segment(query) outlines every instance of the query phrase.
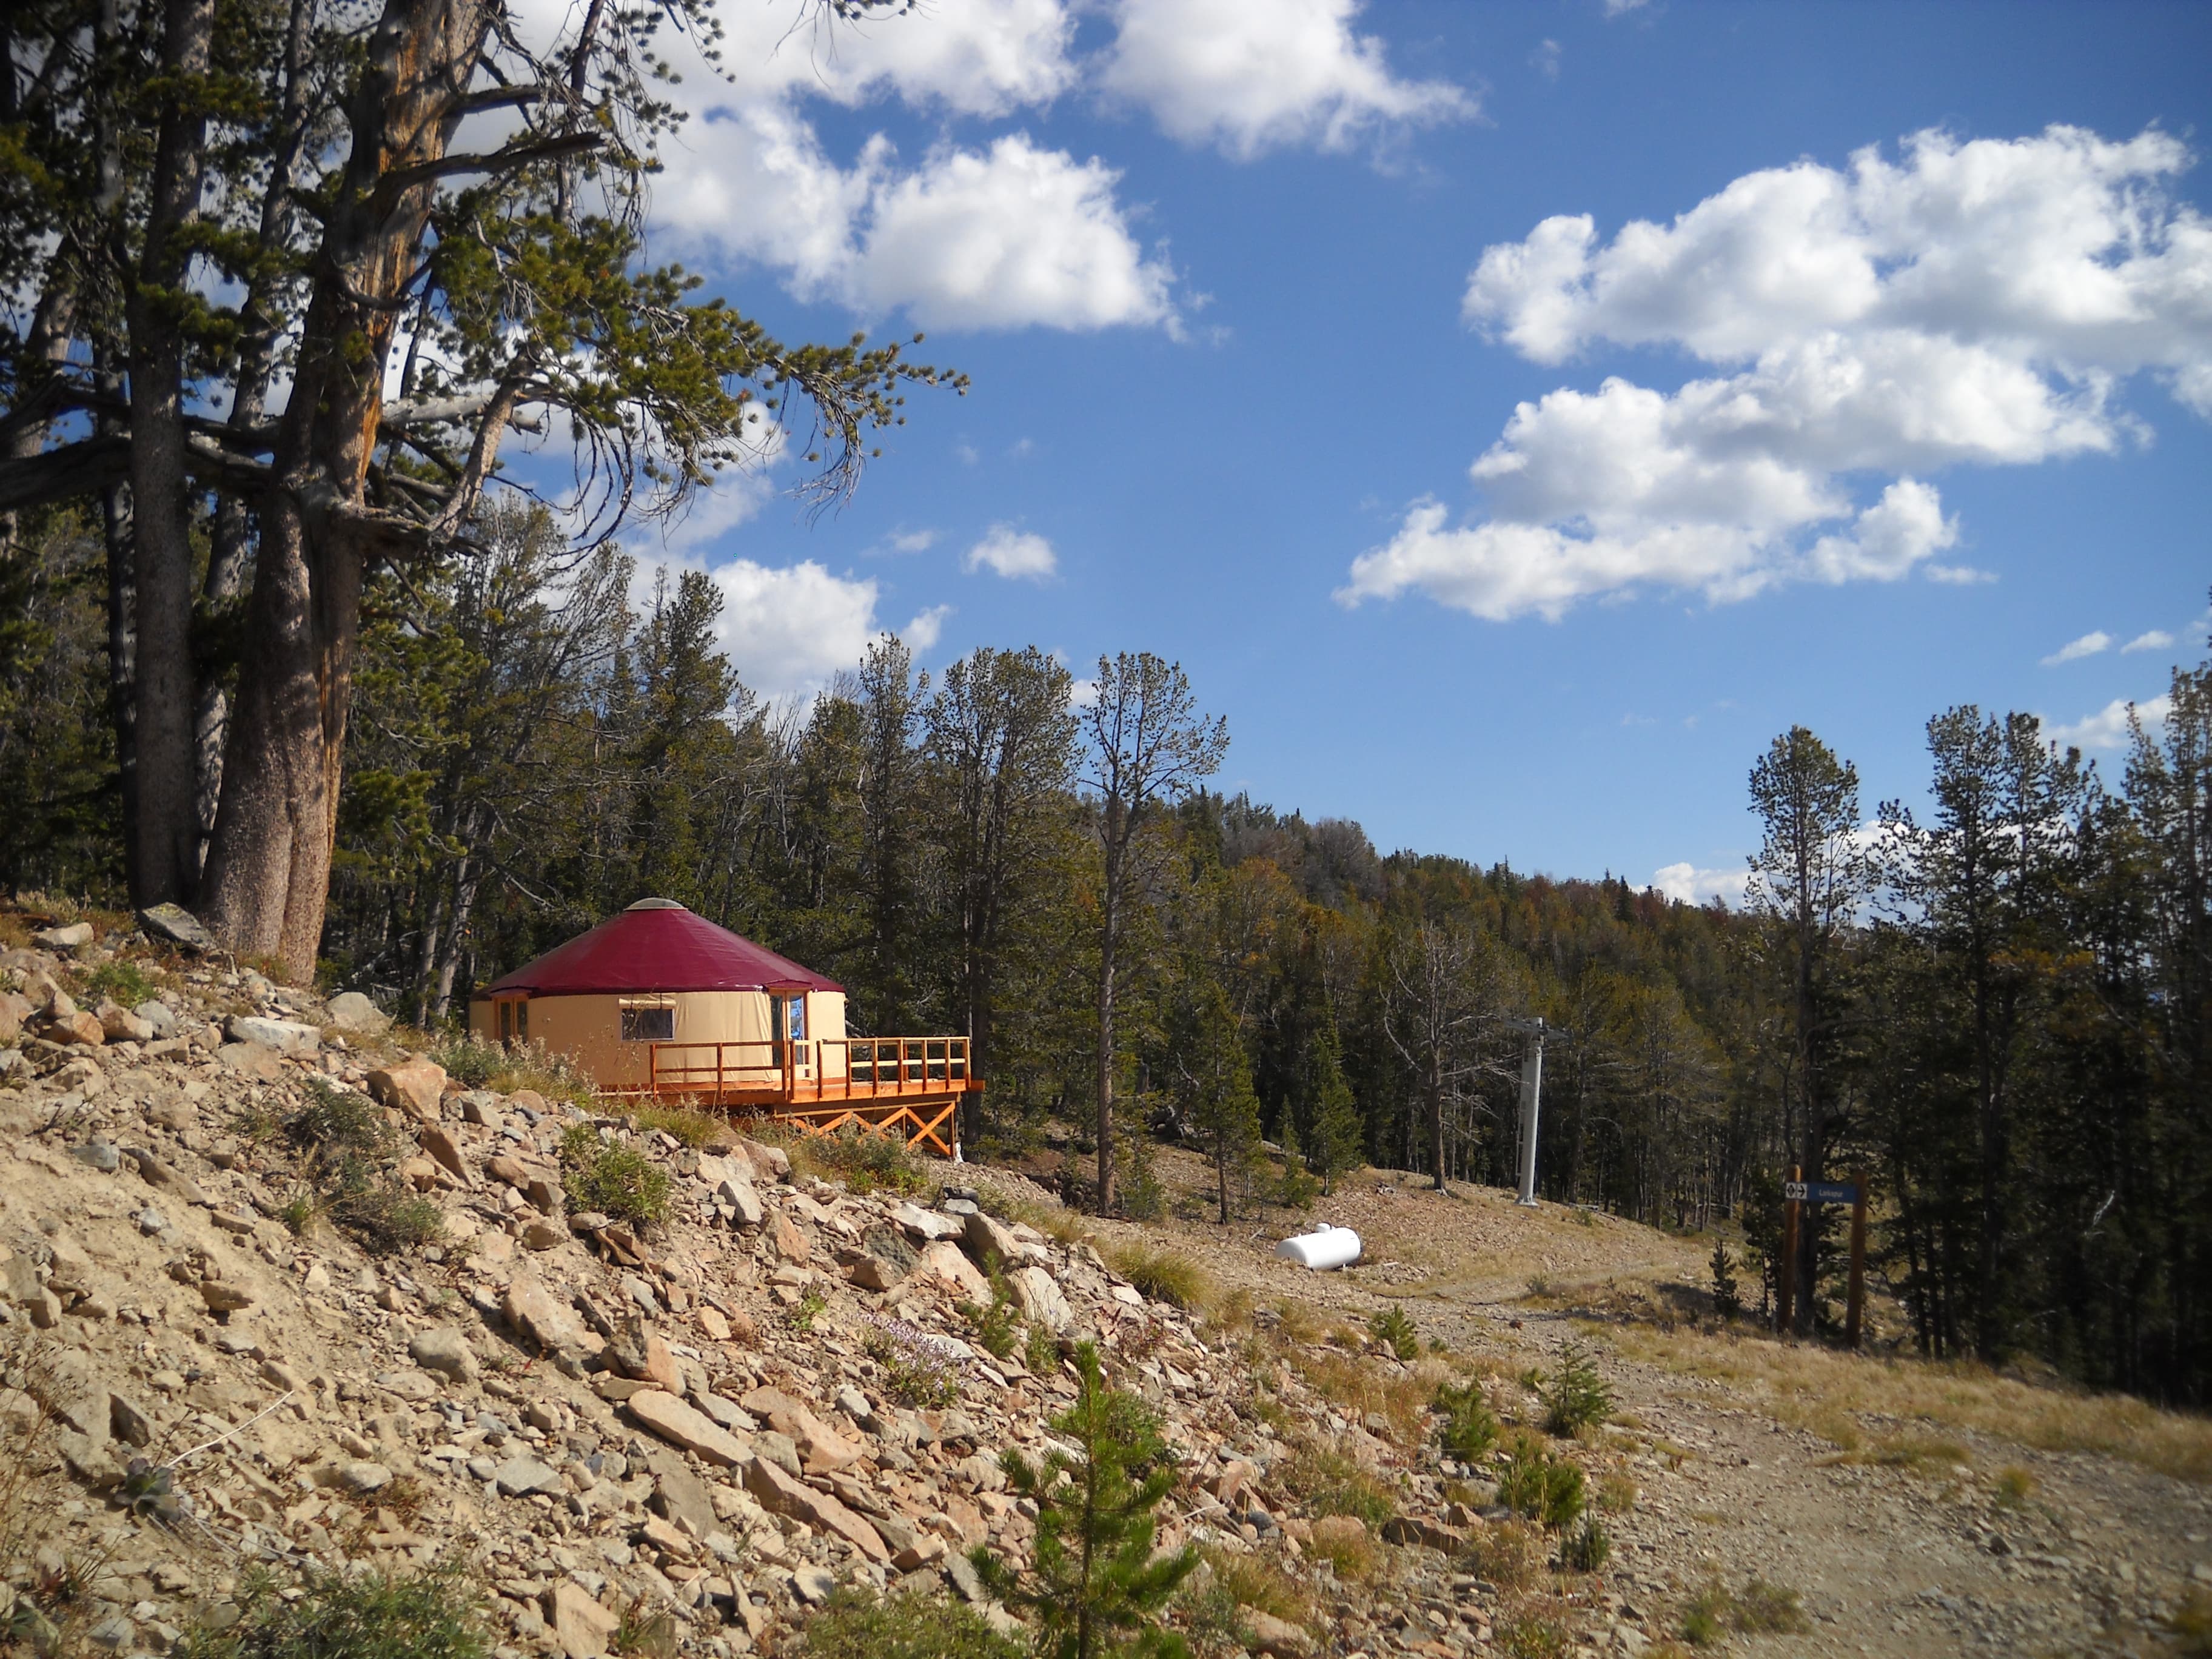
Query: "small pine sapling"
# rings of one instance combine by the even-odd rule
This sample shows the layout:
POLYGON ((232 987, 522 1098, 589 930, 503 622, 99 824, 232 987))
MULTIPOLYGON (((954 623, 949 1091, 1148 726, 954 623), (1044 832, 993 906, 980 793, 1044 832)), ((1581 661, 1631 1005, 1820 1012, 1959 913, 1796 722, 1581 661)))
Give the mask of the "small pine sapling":
POLYGON ((1537 1390, 1545 1409, 1545 1428, 1553 1434, 1571 1437, 1584 1428, 1601 1425, 1612 1415, 1613 1397, 1582 1341, 1571 1338, 1563 1346, 1554 1369, 1537 1390))
POLYGON ((1369 1326, 1370 1334, 1389 1347, 1399 1360, 1409 1362, 1418 1358, 1419 1351, 1418 1333, 1414 1323, 1402 1308, 1395 1304, 1373 1315, 1369 1326))
POLYGON ((1436 1403, 1444 1419, 1438 1435, 1444 1455, 1462 1463, 1474 1463, 1490 1451, 1497 1443, 1500 1425, 1490 1407, 1480 1379, 1472 1379, 1462 1384, 1445 1384, 1438 1389, 1436 1403))
POLYGON ((1734 1321, 1742 1312, 1742 1300, 1736 1274, 1737 1264, 1729 1249, 1725 1241, 1717 1241, 1710 1262, 1712 1282, 1712 1293, 1716 1313, 1723 1321, 1734 1321))
POLYGON ((1009 1566, 979 1544, 969 1557, 986 1587, 1010 1608, 1032 1616, 1041 1659, 1187 1659, 1188 1645, 1160 1621, 1167 1606, 1200 1561, 1190 1547, 1154 1556, 1155 1508, 1175 1482, 1174 1463, 1152 1411, 1140 1397, 1107 1386, 1095 1344, 1085 1342, 1075 1349, 1078 1397, 1050 1425, 1073 1449, 1054 1449, 1036 1465, 1010 1449, 1000 1460, 1013 1491, 1036 1504, 1035 1556, 1026 1571, 1009 1566))

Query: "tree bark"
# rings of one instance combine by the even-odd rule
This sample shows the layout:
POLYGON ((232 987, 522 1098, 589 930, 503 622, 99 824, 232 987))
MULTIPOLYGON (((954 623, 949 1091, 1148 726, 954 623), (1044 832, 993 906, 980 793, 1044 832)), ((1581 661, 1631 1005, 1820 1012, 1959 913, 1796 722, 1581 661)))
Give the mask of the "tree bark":
POLYGON ((1104 804, 1104 877, 1102 896, 1101 958, 1097 999, 1098 1035, 1096 1085, 1097 1205, 1099 1213, 1110 1213, 1114 1206, 1113 1090, 1114 1024, 1118 920, 1127 828, 1124 806, 1119 799, 1110 795, 1104 804))
POLYGON ((185 341, 179 320, 188 256, 179 252, 179 239, 197 214, 203 182, 205 126, 199 91, 208 72, 215 9, 213 0, 169 0, 164 9, 161 69, 170 85, 158 128, 143 251, 127 293, 131 426, 130 480, 133 504, 137 654, 133 691, 137 766, 137 811, 128 822, 134 852, 132 902, 137 905, 190 900, 197 872, 198 836, 192 720, 195 700, 191 638, 194 556, 191 538, 183 383, 185 341))
POLYGON ((292 392, 277 437, 271 488, 264 504, 245 651, 226 755, 224 783, 204 883, 205 919, 237 951, 270 957, 289 978, 311 977, 321 939, 368 533, 357 509, 377 439, 384 369, 407 285, 413 276, 435 187, 432 177, 391 189, 391 174, 444 158, 495 8, 489 0, 386 0, 349 111, 353 144, 327 220, 292 392))

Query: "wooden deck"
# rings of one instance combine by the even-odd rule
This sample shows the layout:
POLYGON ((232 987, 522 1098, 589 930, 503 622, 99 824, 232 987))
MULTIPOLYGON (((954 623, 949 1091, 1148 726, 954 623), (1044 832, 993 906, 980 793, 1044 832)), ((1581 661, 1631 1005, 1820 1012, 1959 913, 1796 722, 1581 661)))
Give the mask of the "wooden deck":
POLYGON ((642 1089, 608 1092, 685 1101, 736 1115, 759 1116, 812 1135, 835 1134, 852 1125, 866 1133, 901 1137, 909 1147, 927 1146, 944 1157, 952 1156, 957 1130, 950 1127, 963 1097, 985 1085, 969 1074, 968 1037, 926 1036, 816 1040, 809 1042, 655 1042, 648 1049, 648 1081, 642 1089))

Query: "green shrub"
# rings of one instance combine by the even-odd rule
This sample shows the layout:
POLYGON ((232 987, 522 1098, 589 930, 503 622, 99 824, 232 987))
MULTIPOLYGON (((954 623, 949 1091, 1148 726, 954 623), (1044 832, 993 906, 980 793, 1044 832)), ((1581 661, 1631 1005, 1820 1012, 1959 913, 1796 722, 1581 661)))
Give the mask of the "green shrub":
POLYGON ((1710 1262, 1715 1311, 1723 1321, 1733 1321, 1741 1313, 1743 1304, 1736 1272, 1738 1265, 1723 1240, 1716 1242, 1710 1262))
POLYGON ((931 1186, 929 1174, 898 1133, 877 1133, 849 1123, 832 1135, 812 1138, 805 1144, 808 1157, 817 1167, 836 1173, 856 1195, 881 1191, 915 1195, 931 1186))
POLYGON ((1565 1540, 1561 1547, 1561 1562, 1572 1571, 1594 1574, 1604 1567, 1610 1557, 1611 1541, 1608 1534, 1594 1515, 1585 1515, 1581 1528, 1565 1540))
POLYGON ((1581 1340, 1571 1338, 1564 1346, 1553 1370, 1537 1391, 1545 1410, 1544 1426, 1552 1433, 1565 1436, 1605 1423, 1613 1412, 1614 1398, 1581 1340))
POLYGON ((1418 1332, 1413 1321, 1401 1307, 1395 1304, 1373 1315, 1369 1326, 1370 1334, 1388 1346, 1401 1361, 1411 1361, 1418 1358, 1419 1352, 1418 1332))
POLYGON ((158 995, 159 988, 137 963, 118 959, 100 965, 88 976, 86 985, 95 999, 103 997, 129 1009, 158 995))
POLYGON ((307 1102, 284 1123, 285 1132, 295 1144, 309 1152, 324 1154, 351 1154, 372 1158, 387 1155, 397 1143, 381 1109, 367 1096, 309 1075, 301 1083, 307 1102))
POLYGON ((428 1054, 449 1076, 471 1089, 488 1089, 508 1095, 529 1088, 550 1101, 565 1103, 580 1110, 592 1110, 597 1097, 595 1085, 566 1055, 551 1053, 540 1043, 506 1044, 482 1040, 469 1033, 458 1033, 432 1043, 428 1054))
POLYGON ((1713 1583, 1697 1594, 1685 1607, 1681 1626, 1682 1638, 1698 1647, 1717 1644, 1729 1631, 1747 1635, 1800 1633, 1808 1628, 1797 1593, 1753 1577, 1740 1592, 1730 1592, 1723 1584, 1713 1583))
POLYGON ((988 1307, 972 1303, 958 1304, 958 1311, 967 1320, 979 1345, 994 1358, 1003 1359, 1011 1357, 1021 1340, 1019 1311, 1009 1296, 1004 1279, 995 1270, 991 1275, 992 1300, 988 1307))
POLYGON ((840 1587, 806 1626, 806 1650, 812 1659, 1019 1659, 1024 1650, 995 1630, 974 1609, 936 1592, 883 1595, 862 1588, 840 1587))
POLYGON ((1549 1530, 1562 1531, 1583 1516, 1586 1502, 1583 1471, 1569 1459, 1555 1459, 1543 1446, 1524 1437, 1516 1446, 1498 1480, 1498 1501, 1515 1513, 1538 1521, 1549 1530))
POLYGON ((671 1189, 668 1175, 633 1147, 604 1139, 590 1123, 575 1123, 564 1133, 559 1149, 565 1188, 571 1207, 579 1212, 599 1212, 638 1225, 659 1221, 668 1213, 671 1189))
POLYGON ((433 1243, 444 1236, 443 1212, 434 1200, 352 1156, 325 1166, 322 1184, 322 1207, 333 1222, 354 1234, 372 1253, 388 1254, 433 1243))
POLYGON ((288 1601, 276 1577, 262 1569, 249 1569, 234 1599, 240 1616, 228 1632, 193 1632, 173 1651, 180 1659, 488 1659, 493 1644, 481 1593, 457 1563, 410 1574, 309 1572, 301 1581, 296 1599, 288 1601))
POLYGON ((1039 1323, 1029 1327, 1024 1346, 1024 1364, 1031 1373, 1043 1374, 1055 1370, 1059 1366, 1061 1356, 1059 1338, 1048 1328, 1039 1323))
POLYGON ((1562 1659, 1570 1651, 1570 1638, 1558 1623, 1538 1613, 1523 1613, 1507 1620, 1499 1626, 1496 1638, 1498 1650, 1510 1659, 1562 1659))
POLYGON ((1462 1463, 1474 1463, 1493 1448, 1498 1439, 1500 1426, 1488 1404, 1481 1380, 1472 1379, 1462 1385, 1445 1384, 1438 1389, 1435 1404, 1444 1418, 1438 1435, 1445 1455, 1462 1463))

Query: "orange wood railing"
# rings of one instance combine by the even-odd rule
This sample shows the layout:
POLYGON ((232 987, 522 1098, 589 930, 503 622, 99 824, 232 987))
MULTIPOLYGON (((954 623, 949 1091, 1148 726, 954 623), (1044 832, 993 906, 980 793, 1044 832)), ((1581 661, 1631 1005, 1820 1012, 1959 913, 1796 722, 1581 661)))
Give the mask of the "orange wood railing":
POLYGON ((911 1146, 926 1142, 948 1157, 947 1127, 960 1096, 984 1086, 969 1073, 969 1039, 958 1036, 812 1039, 811 1042, 781 1043, 764 1039, 714 1042, 654 1042, 648 1048, 648 1078, 641 1091, 614 1090, 608 1093, 688 1097, 720 1106, 750 1109, 810 1133, 830 1135, 850 1125, 876 1134, 901 1133, 911 1146), (845 1063, 841 1075, 830 1075, 826 1063, 841 1054, 845 1063))

